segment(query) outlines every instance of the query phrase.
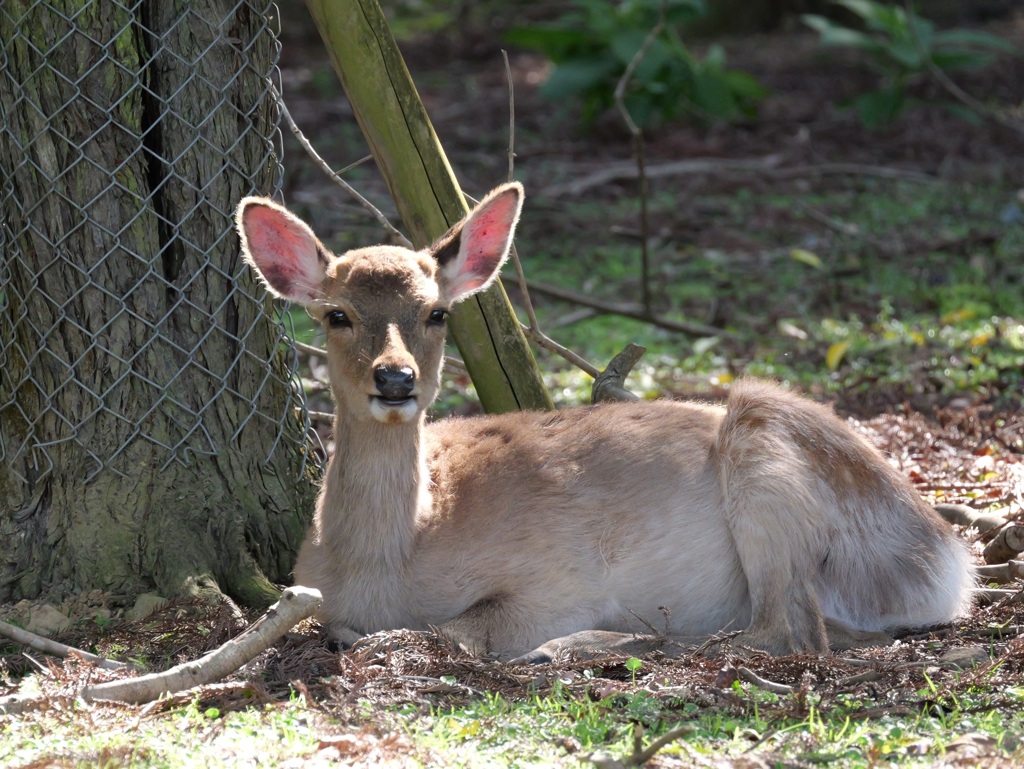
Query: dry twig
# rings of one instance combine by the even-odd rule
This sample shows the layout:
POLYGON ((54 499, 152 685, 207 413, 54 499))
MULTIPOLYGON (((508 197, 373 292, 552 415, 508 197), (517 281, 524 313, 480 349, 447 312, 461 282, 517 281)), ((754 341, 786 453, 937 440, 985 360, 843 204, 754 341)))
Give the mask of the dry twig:
MULTIPOLYGON (((514 243, 510 250, 510 257, 517 275, 517 281, 521 291, 523 303, 527 313, 528 325, 521 325, 525 334, 538 345, 558 355, 591 376, 597 377, 599 370, 578 354, 556 342, 541 331, 537 320, 524 270, 514 243)), ((508 177, 511 181, 514 173, 515 109, 513 80, 507 52, 503 50, 509 96, 509 114, 508 177)))
POLYGON ((601 752, 592 754, 586 758, 594 765, 603 769, 618 769, 626 767, 641 766, 645 764, 660 750, 675 741, 691 734, 696 730, 692 724, 684 724, 674 728, 652 742, 646 748, 642 748, 642 727, 637 723, 634 734, 634 748, 632 754, 620 760, 601 752))
POLYGON ((641 283, 642 303, 646 314, 652 315, 649 270, 649 224, 648 197, 649 187, 645 170, 645 144, 642 130, 637 126, 625 104, 625 92, 636 68, 663 29, 667 0, 661 0, 657 23, 649 32, 627 66, 614 91, 614 99, 617 107, 633 138, 635 151, 641 211, 641 283))
POLYGON ((996 511, 980 512, 968 506, 960 504, 938 504, 933 507, 941 516, 951 523, 969 529, 973 528, 984 541, 991 539, 999 529, 1006 525, 1005 509, 996 511))
POLYGON ((1004 563, 1014 558, 1024 551, 1024 525, 1016 522, 1010 522, 1000 528, 985 547, 983 551, 983 557, 987 564, 1004 563))
POLYGON ((736 668, 736 673, 739 678, 764 690, 777 694, 790 694, 795 691, 794 687, 765 679, 746 667, 740 667, 736 668))
MULTIPOLYGON (((837 162, 785 167, 781 167, 783 157, 775 153, 759 158, 704 158, 675 161, 645 167, 645 173, 648 179, 695 174, 753 173, 782 179, 838 175, 855 176, 864 176, 924 183, 935 183, 937 178, 924 172, 877 165, 837 162)), ((637 175, 635 163, 625 161, 604 165, 593 173, 578 177, 569 182, 548 186, 543 193, 550 197, 570 196, 579 195, 591 188, 603 186, 611 182, 635 179, 637 175)))
POLYGON ((721 328, 693 322, 672 320, 658 316, 651 316, 644 312, 638 305, 608 302, 555 286, 529 281, 527 285, 530 290, 568 302, 595 309, 602 312, 636 319, 667 330, 694 336, 710 336, 733 337, 733 334, 721 328))
POLYGON ((329 166, 325 160, 319 155, 298 127, 287 108, 281 95, 274 90, 281 113, 286 120, 293 134, 311 159, 339 186, 356 200, 363 207, 372 214, 390 235, 399 243, 407 248, 413 248, 412 244, 397 228, 393 226, 384 214, 329 166))
POLYGON ((66 658, 73 657, 78 657, 103 669, 114 670, 132 669, 131 665, 101 657, 86 651, 65 645, 0 620, 0 634, 22 645, 50 655, 66 658))
POLYGON ((1024 579, 1024 560, 1010 560, 1004 563, 990 564, 976 567, 976 571, 979 577, 984 581, 1004 584, 1020 579, 1024 579))

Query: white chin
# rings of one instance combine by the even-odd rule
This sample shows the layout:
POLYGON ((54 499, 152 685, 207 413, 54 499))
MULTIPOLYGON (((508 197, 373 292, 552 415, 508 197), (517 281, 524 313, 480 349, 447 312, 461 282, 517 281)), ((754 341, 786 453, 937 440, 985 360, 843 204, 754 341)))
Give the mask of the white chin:
POLYGON ((373 418, 382 423, 389 424, 401 424, 415 419, 418 415, 419 411, 417 399, 412 397, 399 404, 389 404, 378 397, 370 397, 370 412, 373 418))

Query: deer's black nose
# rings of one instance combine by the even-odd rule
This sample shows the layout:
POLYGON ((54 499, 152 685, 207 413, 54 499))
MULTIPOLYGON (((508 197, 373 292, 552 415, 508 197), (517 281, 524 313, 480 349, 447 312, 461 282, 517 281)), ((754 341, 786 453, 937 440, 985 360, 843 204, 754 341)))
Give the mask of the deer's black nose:
POLYGON ((384 366, 374 370, 374 381, 382 398, 391 401, 398 401, 406 399, 410 396, 415 385, 415 373, 410 367, 399 367, 384 366))

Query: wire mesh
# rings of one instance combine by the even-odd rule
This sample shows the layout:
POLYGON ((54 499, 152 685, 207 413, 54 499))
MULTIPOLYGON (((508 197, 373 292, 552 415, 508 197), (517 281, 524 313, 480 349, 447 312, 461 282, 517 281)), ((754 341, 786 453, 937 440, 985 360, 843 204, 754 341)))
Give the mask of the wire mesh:
POLYGON ((269 458, 282 441, 305 441, 309 428, 293 355, 282 343, 284 328, 267 323, 267 299, 240 259, 233 229, 233 207, 244 194, 275 194, 281 185, 281 139, 271 90, 278 77, 277 8, 264 0, 225 0, 197 3, 186 0, 0 0, 0 420, 0 465, 35 483, 55 469, 55 448, 74 444, 89 480, 102 472, 137 473, 141 443, 157 469, 242 446, 252 424, 262 421, 273 438, 259 447, 269 458), (212 421, 230 423, 226 429, 211 429, 212 421))

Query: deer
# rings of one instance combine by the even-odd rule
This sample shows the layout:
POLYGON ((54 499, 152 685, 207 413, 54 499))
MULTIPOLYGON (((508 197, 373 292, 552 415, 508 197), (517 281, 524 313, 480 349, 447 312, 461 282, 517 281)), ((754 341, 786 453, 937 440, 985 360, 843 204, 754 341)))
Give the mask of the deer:
POLYGON ((328 462, 312 523, 293 570, 296 583, 320 590, 324 600, 316 618, 331 637, 345 646, 379 630, 435 630, 468 652, 504 660, 542 661, 558 654, 626 648, 664 621, 664 636, 696 643, 730 634, 731 643, 781 656, 891 641, 891 633, 953 622, 968 612, 975 576, 967 545, 870 443, 827 407, 765 381, 741 379, 732 385, 725 404, 665 399, 427 421, 426 412, 439 393, 448 315, 454 305, 491 286, 507 258, 524 199, 523 186, 513 181, 495 188, 433 245, 420 251, 383 244, 333 255, 302 220, 268 198, 246 197, 235 214, 242 255, 273 296, 301 305, 324 327, 334 415, 335 452, 328 462))

